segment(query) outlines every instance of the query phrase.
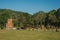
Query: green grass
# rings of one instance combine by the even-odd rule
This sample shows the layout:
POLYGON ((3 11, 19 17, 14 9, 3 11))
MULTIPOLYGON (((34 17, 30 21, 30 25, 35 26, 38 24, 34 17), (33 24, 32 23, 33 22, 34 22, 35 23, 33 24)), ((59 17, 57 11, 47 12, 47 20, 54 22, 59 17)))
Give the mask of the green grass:
POLYGON ((48 31, 34 31, 22 30, 0 30, 0 40, 60 40, 60 32, 56 32, 48 31))

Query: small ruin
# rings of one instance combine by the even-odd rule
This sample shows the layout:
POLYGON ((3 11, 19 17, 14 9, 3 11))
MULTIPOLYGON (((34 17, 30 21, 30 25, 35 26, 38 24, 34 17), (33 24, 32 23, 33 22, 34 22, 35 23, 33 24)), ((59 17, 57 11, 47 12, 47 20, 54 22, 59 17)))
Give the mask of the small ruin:
POLYGON ((9 18, 7 21, 6 25, 6 29, 13 29, 14 25, 13 26, 12 18, 9 18))
POLYGON ((44 32, 46 28, 45 27, 43 23, 41 26, 41 28, 44 32))

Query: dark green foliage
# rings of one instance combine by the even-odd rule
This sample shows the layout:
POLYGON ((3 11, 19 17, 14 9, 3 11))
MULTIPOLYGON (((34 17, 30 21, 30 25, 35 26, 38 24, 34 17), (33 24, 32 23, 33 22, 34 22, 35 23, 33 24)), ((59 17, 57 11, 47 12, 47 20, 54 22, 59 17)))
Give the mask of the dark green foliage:
POLYGON ((6 23, 7 23, 7 19, 10 18, 14 19, 13 20, 14 27, 19 27, 17 28, 21 27, 28 28, 26 27, 31 27, 36 28, 41 26, 42 24, 45 25, 46 28, 48 28, 48 25, 60 26, 60 7, 57 11, 55 10, 51 10, 50 12, 46 13, 42 11, 40 11, 36 13, 33 15, 29 14, 25 12, 13 11, 14 10, 4 9, 0 9, 0 28, 3 29, 4 28, 6 23))
POLYGON ((8 18, 10 18, 10 15, 6 12, 8 11, 5 11, 1 10, 0 13, 0 28, 3 29, 6 23, 8 18))

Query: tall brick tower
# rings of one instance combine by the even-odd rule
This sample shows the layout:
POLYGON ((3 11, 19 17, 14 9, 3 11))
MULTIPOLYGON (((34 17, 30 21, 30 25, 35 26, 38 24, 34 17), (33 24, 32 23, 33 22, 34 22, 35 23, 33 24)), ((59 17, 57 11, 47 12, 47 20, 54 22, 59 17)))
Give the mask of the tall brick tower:
POLYGON ((6 25, 6 29, 12 29, 14 27, 11 17, 9 20, 8 18, 6 25))

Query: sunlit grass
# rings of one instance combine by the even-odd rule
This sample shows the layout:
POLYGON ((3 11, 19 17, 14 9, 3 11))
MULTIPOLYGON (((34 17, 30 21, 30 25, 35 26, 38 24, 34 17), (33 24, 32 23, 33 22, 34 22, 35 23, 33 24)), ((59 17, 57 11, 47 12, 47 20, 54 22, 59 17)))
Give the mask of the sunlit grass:
POLYGON ((35 31, 31 30, 33 31, 23 30, 0 30, 0 40, 60 40, 60 32, 56 32, 48 31, 35 31))

